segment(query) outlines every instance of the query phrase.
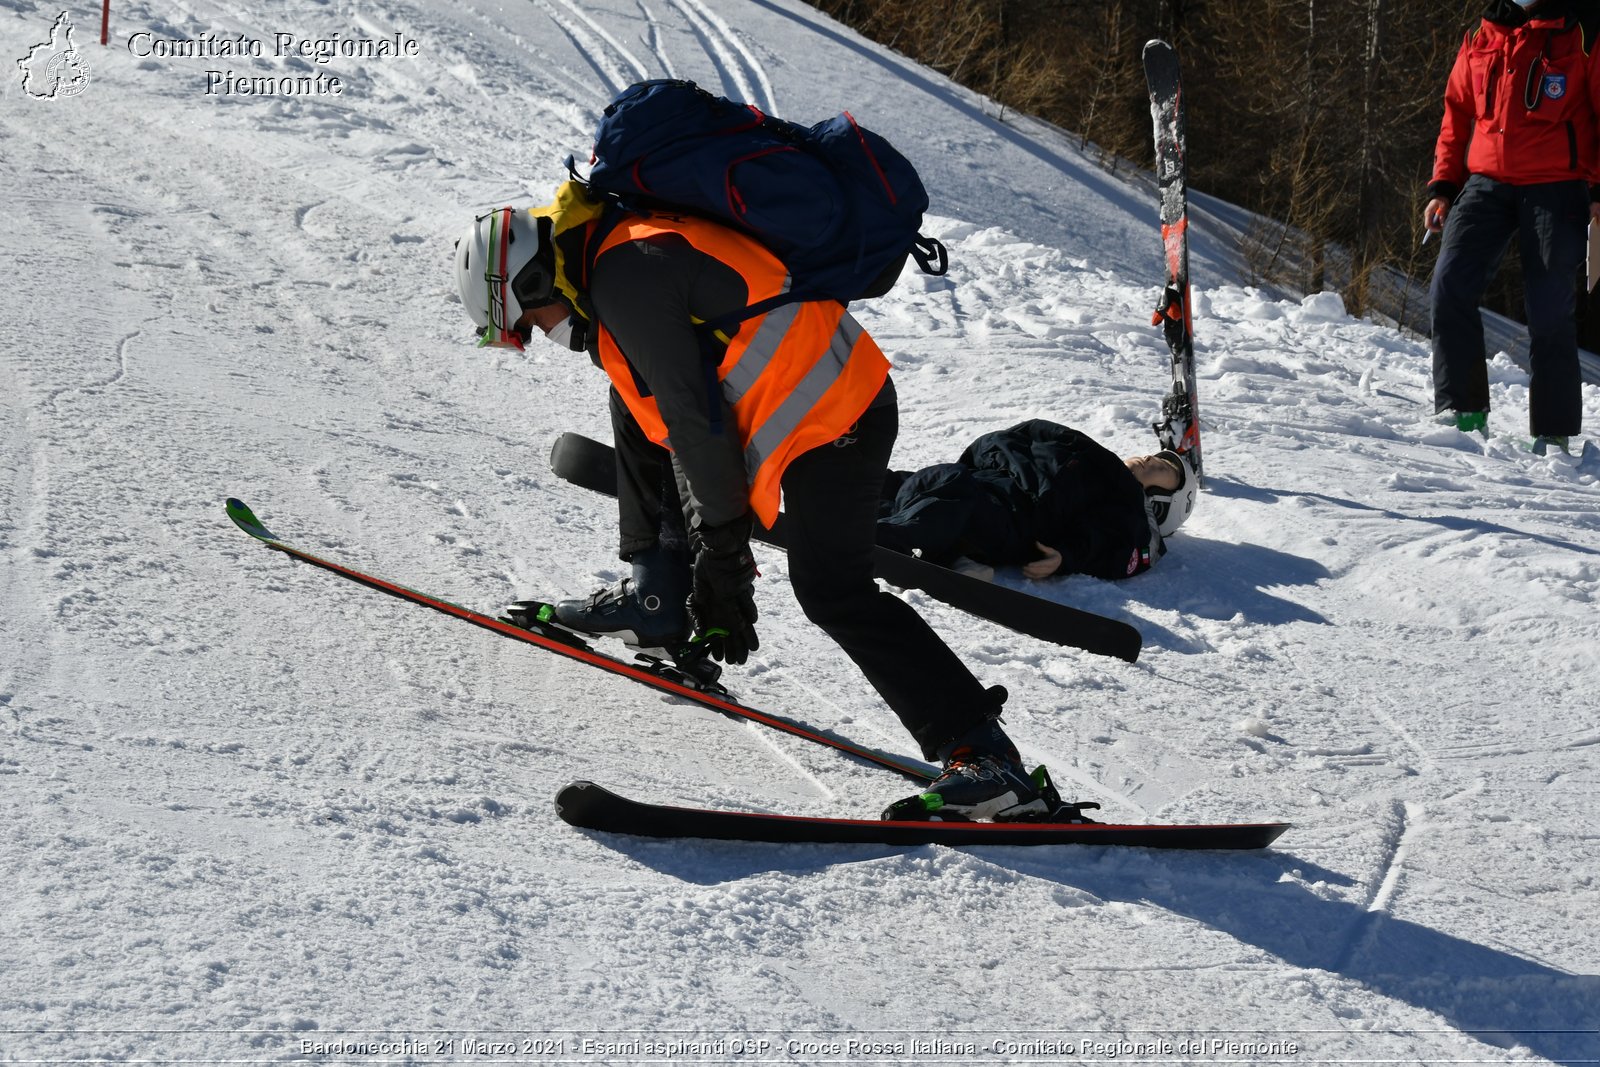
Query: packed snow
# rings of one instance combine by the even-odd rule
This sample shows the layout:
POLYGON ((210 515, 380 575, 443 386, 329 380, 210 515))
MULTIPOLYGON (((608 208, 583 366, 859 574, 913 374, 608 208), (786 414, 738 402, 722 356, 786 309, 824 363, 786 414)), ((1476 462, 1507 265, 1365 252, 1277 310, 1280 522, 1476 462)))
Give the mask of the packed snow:
MULTIPOLYGON (((226 521, 222 500, 239 495, 288 542, 486 612, 518 597, 577 595, 619 574, 611 503, 554 479, 545 455, 563 429, 608 439, 603 379, 584 357, 537 345, 526 355, 474 348, 449 267, 451 243, 476 209, 546 200, 614 92, 643 77, 681 76, 807 123, 845 109, 904 148, 923 171, 954 267, 942 280, 913 274, 857 313, 894 359, 902 409, 897 467, 949 461, 977 434, 1037 416, 1077 425, 1124 455, 1151 451, 1167 350, 1149 320, 1163 271, 1149 179, 1103 169, 1072 135, 1017 117, 790 0, 535 0, 531 2, 118 0, 106 49, 86 4, 70 12, 89 82, 73 95, 36 100, 9 63, 49 39, 60 8, 40 0, 0 0, 0 153, 8 275, 0 345, 0 1061, 550 1063, 1594 1062, 1600 1055, 1600 883, 1594 794, 1600 781, 1600 457, 1528 452, 1525 371, 1496 355, 1490 438, 1465 435, 1433 419, 1427 341, 1350 317, 1335 294, 1294 297, 1242 285, 1225 242, 1196 233, 1196 330, 1209 488, 1166 560, 1132 581, 1000 582, 1137 625, 1146 647, 1135 665, 1025 638, 905 591, 985 681, 1009 688, 1008 727, 1026 755, 1113 821, 1292 821, 1271 851, 1193 854, 1098 848, 781 847, 583 834, 557 820, 550 798, 568 780, 587 778, 648 801, 868 818, 909 787, 892 774, 384 597, 261 548, 226 521), (414 54, 319 61, 311 48, 275 58, 275 36, 412 40, 414 54), (232 78, 340 79, 340 94, 222 93, 232 78), (264 41, 262 57, 165 55, 202 37, 264 41)), ((896 720, 792 601, 782 553, 759 550, 762 650, 728 678, 741 700, 891 752, 916 755, 896 720)), ((1585 427, 1600 429, 1600 389, 1584 387, 1585 427)))

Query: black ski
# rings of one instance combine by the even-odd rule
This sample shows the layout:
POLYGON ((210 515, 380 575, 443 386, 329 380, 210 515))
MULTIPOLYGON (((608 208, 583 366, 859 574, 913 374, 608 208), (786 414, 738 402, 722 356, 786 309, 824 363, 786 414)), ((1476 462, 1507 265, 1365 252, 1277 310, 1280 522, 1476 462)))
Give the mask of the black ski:
POLYGON ((1202 487, 1204 483, 1201 458, 1200 429, 1194 362, 1188 254, 1187 149, 1181 76, 1177 56, 1170 43, 1151 39, 1144 48, 1143 57, 1153 120, 1157 185, 1161 196, 1160 219, 1168 279, 1151 323, 1161 325, 1170 350, 1172 386, 1162 402, 1163 421, 1153 424, 1162 447, 1187 455, 1202 487))
POLYGON ((556 797, 556 813, 567 823, 585 829, 660 838, 695 838, 780 843, 851 843, 902 846, 928 845, 1040 845, 1085 844, 1136 846, 1167 849, 1214 849, 1243 850, 1264 848, 1290 827, 1287 823, 1239 824, 1118 825, 1094 823, 1013 823, 893 821, 804 817, 647 804, 622 797, 590 782, 578 781, 565 786, 556 797))
POLYGON ((515 625, 360 571, 291 546, 272 534, 243 502, 230 498, 226 503, 227 515, 239 528, 269 548, 375 590, 439 612, 510 638, 613 673, 722 713, 759 724, 879 765, 919 782, 931 781, 935 774, 927 765, 872 749, 780 716, 764 713, 735 702, 724 690, 704 688, 671 666, 655 661, 632 664, 597 651, 579 637, 556 626, 544 627, 530 617, 530 627, 515 625))
MULTIPOLYGON (((937 599, 1017 631, 1050 642, 1135 662, 1142 646, 1142 636, 1133 625, 962 575, 933 563, 878 547, 875 553, 875 575, 895 587, 920 589, 937 599)), ((581 487, 614 497, 618 489, 614 450, 610 446, 569 431, 556 440, 549 459, 553 472, 563 479, 581 487)), ((755 537, 779 548, 786 546, 782 514, 770 530, 757 527, 755 537)))

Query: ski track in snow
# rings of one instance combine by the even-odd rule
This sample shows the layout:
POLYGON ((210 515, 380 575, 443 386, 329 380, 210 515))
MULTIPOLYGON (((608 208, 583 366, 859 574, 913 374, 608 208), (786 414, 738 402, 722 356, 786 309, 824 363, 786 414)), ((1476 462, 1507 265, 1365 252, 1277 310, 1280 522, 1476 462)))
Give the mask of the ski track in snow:
POLYGON ((648 5, 639 0, 639 9, 648 27, 647 40, 652 53, 667 78, 678 78, 670 53, 665 46, 663 25, 648 5))
MULTIPOLYGON (((613 92, 643 76, 687 77, 807 123, 847 106, 905 148, 927 176, 953 269, 853 309, 893 358, 903 408, 897 467, 949 461, 977 434, 1037 416, 1073 423, 1124 455, 1147 450, 1167 355, 1147 318, 1160 286, 1154 202, 1036 123, 997 124, 990 105, 801 8, 702 1, 526 4, 237 5, 143 0, 113 13, 117 34, 405 33, 423 45, 413 60, 227 60, 239 74, 338 73, 342 97, 202 97, 203 61, 95 51, 84 99, 40 103, 0 94, 0 177, 14 194, 6 248, 19 263, 0 337, 0 849, 12 890, 0 918, 0 1053, 28 1059, 284 1058, 306 1038, 531 1030, 1008 1037, 1261 1033, 1298 1040, 1313 1061, 1595 1060, 1600 891, 1593 869, 1600 627, 1600 456, 1536 458, 1524 450, 1528 377, 1502 355, 1491 361, 1492 435, 1484 441, 1433 421, 1427 343, 1349 317, 1329 293, 1296 300, 1200 273, 1226 254, 1197 247, 1196 339, 1211 486, 1167 559, 1138 580, 999 581, 1136 624, 1147 646, 1134 666, 1022 639, 912 591, 901 592, 985 679, 1011 690, 1006 723, 1024 752, 1107 818, 1145 821, 1285 818, 1296 825, 1272 852, 1231 856, 1111 850, 779 848, 577 834, 556 819, 548 799, 564 781, 587 777, 645 799, 770 811, 869 814, 913 786, 873 768, 401 604, 260 549, 222 518, 221 499, 240 494, 289 542, 485 611, 520 596, 574 595, 621 574, 609 504, 552 478, 544 457, 562 429, 608 438, 602 383, 581 356, 473 349, 447 269, 450 244, 473 209, 545 200, 613 92)), ((759 549, 762 649, 727 679, 742 700, 893 753, 915 752, 903 730, 792 601, 782 553, 759 549)), ((22 55, 58 9, 10 0, 5 54, 22 55)), ((1600 427, 1600 390, 1584 389, 1585 426, 1600 427)))
POLYGON ((776 114, 778 110, 771 83, 763 66, 740 39, 740 35, 710 8, 699 0, 670 0, 693 27, 719 69, 727 96, 752 102, 769 114, 776 114))

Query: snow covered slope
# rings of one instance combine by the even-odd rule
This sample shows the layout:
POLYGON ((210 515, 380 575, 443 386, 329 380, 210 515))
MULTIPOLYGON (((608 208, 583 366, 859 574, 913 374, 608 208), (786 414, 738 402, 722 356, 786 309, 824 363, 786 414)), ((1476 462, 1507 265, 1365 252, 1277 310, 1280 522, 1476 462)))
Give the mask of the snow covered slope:
MULTIPOLYGON (((579 835, 556 820, 549 801, 559 784, 584 776, 649 800, 864 815, 907 788, 892 776, 388 600, 261 550, 224 519, 221 500, 236 494, 293 542, 486 611, 518 595, 579 593, 618 573, 609 505, 551 478, 543 455, 562 429, 606 437, 602 380, 585 359, 549 349, 520 356, 475 350, 447 268, 450 244, 475 208, 545 199, 613 91, 642 76, 684 76, 806 122, 846 108, 905 147, 925 173, 955 266, 946 280, 911 278, 859 314, 897 362, 905 468, 952 458, 976 434, 1034 416, 1076 424, 1125 454, 1147 450, 1166 356, 1149 318, 1161 271, 1153 202, 1035 124, 999 124, 995 107, 787 0, 535 0, 525 3, 118 0, 110 49, 95 45, 90 10, 71 11, 91 81, 72 98, 30 99, 13 71, 0 94, 0 170, 9 276, 0 331, 0 1040, 0 1059, 356 1060, 349 1043, 384 1042, 392 1060, 484 1062, 475 1041, 539 1041, 523 1059, 626 1063, 665 1058, 645 1043, 704 1040, 697 1062, 889 1062, 848 1042, 942 1041, 974 1052, 904 1052, 900 1062, 1089 1062, 1128 1052, 1082 1042, 1155 1043, 1152 1059, 1590 1061, 1600 1055, 1600 888, 1593 859, 1600 760, 1600 462, 1525 453, 1526 377, 1503 357, 1493 363, 1495 436, 1485 443, 1431 422, 1426 344, 1346 317, 1335 296, 1276 303, 1216 272, 1223 250, 1199 249, 1197 341, 1212 490, 1155 571, 1123 584, 1064 578, 1033 591, 1138 624, 1147 650, 1136 666, 1040 645, 907 593, 987 681, 1008 686, 1011 733, 1074 794, 1122 820, 1289 819, 1297 826, 1266 854, 1184 855, 1108 850, 778 848, 579 835), (271 56, 276 35, 414 40, 416 55, 316 61, 271 56), (341 78, 340 95, 206 95, 207 69, 246 77, 341 78), (134 55, 158 40, 261 39, 263 58, 134 55)), ((897 723, 792 603, 781 553, 761 554, 762 651, 730 679, 743 699, 892 751, 913 752, 897 723)), ((21 57, 50 34, 57 6, 0 0, 0 56, 21 57)), ((1585 422, 1600 427, 1600 394, 1589 388, 1585 422)))

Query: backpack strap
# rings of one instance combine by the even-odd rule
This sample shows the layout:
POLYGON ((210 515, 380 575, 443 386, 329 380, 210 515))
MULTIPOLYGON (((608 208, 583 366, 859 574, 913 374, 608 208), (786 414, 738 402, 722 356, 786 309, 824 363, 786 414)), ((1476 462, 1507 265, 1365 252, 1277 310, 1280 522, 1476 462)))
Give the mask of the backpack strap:
POLYGON ((716 335, 725 331, 728 326, 736 327, 747 320, 791 303, 825 299, 817 294, 803 291, 790 291, 767 298, 697 324, 696 329, 709 339, 716 339, 716 335))

